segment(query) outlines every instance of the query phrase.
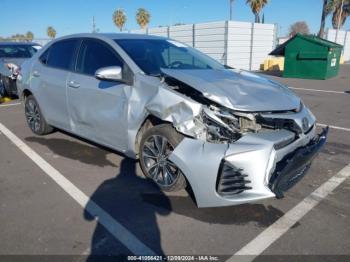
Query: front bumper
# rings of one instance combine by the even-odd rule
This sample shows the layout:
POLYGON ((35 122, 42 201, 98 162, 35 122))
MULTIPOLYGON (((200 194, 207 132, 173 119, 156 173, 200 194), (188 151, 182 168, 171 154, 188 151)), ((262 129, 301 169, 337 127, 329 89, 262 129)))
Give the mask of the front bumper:
POLYGON ((273 197, 281 197, 284 191, 288 189, 294 184, 301 179, 312 160, 322 147, 326 140, 327 133, 325 130, 320 136, 315 136, 316 127, 314 126, 307 134, 303 134, 296 140, 282 147, 277 146, 291 139, 296 134, 286 130, 269 131, 252 134, 247 134, 233 144, 214 144, 188 138, 184 138, 169 157, 182 171, 185 175, 190 184, 196 199, 198 207, 228 206, 252 202, 273 197), (236 171, 238 175, 234 180, 241 179, 238 185, 243 187, 236 190, 234 194, 223 194, 218 187, 218 183, 222 170, 223 163, 226 163, 236 171), (303 175, 299 175, 302 170, 303 175))
POLYGON ((311 162, 320 151, 326 143, 328 132, 328 126, 314 139, 307 145, 298 149, 284 157, 281 161, 277 163, 276 168, 270 179, 269 183, 269 187, 275 194, 277 198, 283 198, 283 193, 291 188, 304 177, 311 165, 311 162))

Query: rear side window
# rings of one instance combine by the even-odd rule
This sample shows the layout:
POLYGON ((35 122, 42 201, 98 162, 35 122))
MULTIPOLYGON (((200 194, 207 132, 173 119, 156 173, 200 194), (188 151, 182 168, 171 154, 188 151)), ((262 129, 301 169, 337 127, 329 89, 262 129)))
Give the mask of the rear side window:
POLYGON ((66 40, 58 42, 54 44, 49 48, 48 53, 45 58, 45 55, 46 51, 42 56, 43 60, 40 60, 44 63, 46 62, 47 65, 51 67, 67 70, 72 70, 74 65, 75 52, 76 52, 78 46, 79 40, 75 39, 71 39, 73 40, 66 40))
POLYGON ((89 75, 94 76, 96 71, 101 68, 105 67, 114 66, 119 66, 123 68, 125 65, 121 59, 108 45, 96 40, 84 40, 81 46, 78 58, 76 70, 79 73, 85 74, 89 75))

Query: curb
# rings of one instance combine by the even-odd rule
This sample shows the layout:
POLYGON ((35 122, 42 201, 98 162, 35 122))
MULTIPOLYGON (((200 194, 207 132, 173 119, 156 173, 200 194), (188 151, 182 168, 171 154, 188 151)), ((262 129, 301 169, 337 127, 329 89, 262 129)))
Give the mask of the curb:
POLYGON ((0 103, 3 103, 13 101, 11 100, 13 99, 6 97, 1 98, 0 96, 0 103))

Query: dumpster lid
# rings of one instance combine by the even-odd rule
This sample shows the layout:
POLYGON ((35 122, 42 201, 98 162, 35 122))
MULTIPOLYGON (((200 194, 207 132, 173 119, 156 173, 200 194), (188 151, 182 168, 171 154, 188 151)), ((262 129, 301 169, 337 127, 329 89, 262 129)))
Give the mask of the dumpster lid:
POLYGON ((285 54, 285 47, 292 41, 296 38, 301 38, 306 41, 312 42, 320 45, 329 47, 330 48, 342 48, 343 46, 334 42, 329 41, 318 37, 316 37, 318 36, 297 34, 291 38, 284 43, 280 45, 275 49, 271 52, 270 51, 269 55, 280 56, 284 56, 285 54))

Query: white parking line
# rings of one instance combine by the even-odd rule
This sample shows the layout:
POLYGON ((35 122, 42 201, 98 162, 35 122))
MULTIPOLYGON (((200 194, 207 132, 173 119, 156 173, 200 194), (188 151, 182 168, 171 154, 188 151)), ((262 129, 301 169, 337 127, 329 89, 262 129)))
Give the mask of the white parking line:
POLYGON ((320 123, 317 123, 317 126, 324 127, 328 126, 330 128, 339 130, 346 131, 350 132, 350 128, 338 127, 339 126, 328 125, 320 123))
POLYGON ((155 252, 144 244, 134 235, 94 202, 66 178, 57 170, 33 150, 23 142, 0 122, 0 131, 14 144, 38 166, 62 188, 67 193, 93 216, 98 217, 98 222, 102 224, 111 234, 134 254, 146 255, 155 255, 155 252))
POLYGON ((284 215, 266 229, 261 233, 254 239, 242 248, 232 257, 227 261, 234 261, 241 260, 246 262, 254 260, 257 256, 261 254, 273 243, 278 239, 285 233, 297 222, 301 219, 312 209, 331 193, 335 189, 343 182, 350 177, 350 164, 349 164, 323 184, 312 193, 284 215), (237 257, 243 255, 245 257, 237 257))
POLYGON ((327 90, 311 89, 303 88, 289 87, 290 89, 299 90, 309 91, 316 92, 330 93, 339 94, 348 94, 343 91, 337 91, 327 90))
POLYGON ((21 105, 21 103, 11 103, 7 104, 5 104, 1 105, 0 103, 0 107, 7 107, 21 105))

